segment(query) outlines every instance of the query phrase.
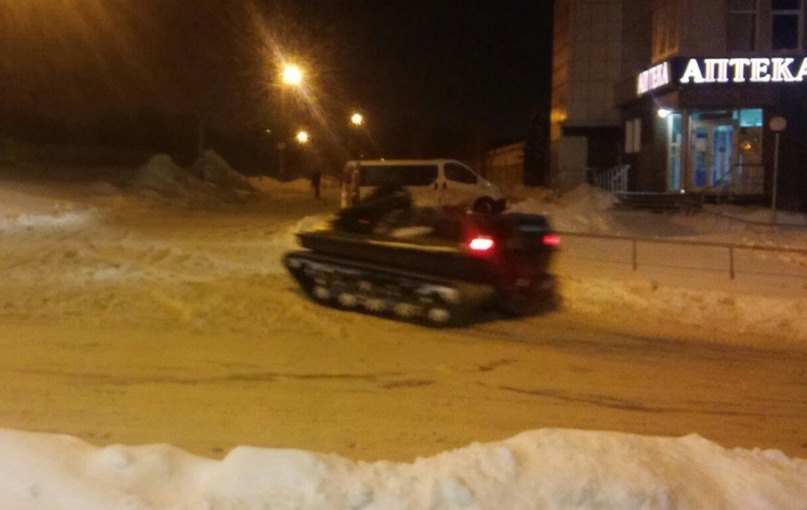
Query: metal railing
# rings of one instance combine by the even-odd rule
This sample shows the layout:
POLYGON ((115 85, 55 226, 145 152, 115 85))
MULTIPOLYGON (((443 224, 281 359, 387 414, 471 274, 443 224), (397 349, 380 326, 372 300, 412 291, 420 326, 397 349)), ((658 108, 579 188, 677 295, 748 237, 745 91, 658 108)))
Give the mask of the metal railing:
POLYGON ((737 164, 732 166, 724 173, 715 179, 715 183, 701 190, 699 193, 715 195, 719 204, 723 196, 728 196, 729 200, 735 195, 747 195, 764 194, 764 165, 741 165, 737 164))
MULTIPOLYGON (((736 276, 736 252, 741 251, 750 251, 797 255, 807 257, 807 249, 797 248, 785 248, 759 245, 681 240, 668 240, 650 237, 617 236, 613 235, 588 233, 557 231, 561 237, 575 237, 601 239, 627 243, 631 244, 631 264, 633 271, 638 271, 639 267, 638 247, 640 243, 653 244, 664 244, 678 246, 692 246, 697 247, 725 249, 727 253, 726 262, 727 266, 726 271, 732 281, 736 276)), ((780 275, 807 279, 807 274, 803 275, 780 275)), ((659 264, 644 263, 641 265, 652 267, 659 264)), ((685 266, 670 266, 682 269, 693 269, 685 266)))
POLYGON ((587 178, 588 182, 604 190, 612 192, 622 192, 627 191, 628 185, 628 180, 630 165, 620 165, 615 167, 605 168, 591 168, 587 169, 587 178))

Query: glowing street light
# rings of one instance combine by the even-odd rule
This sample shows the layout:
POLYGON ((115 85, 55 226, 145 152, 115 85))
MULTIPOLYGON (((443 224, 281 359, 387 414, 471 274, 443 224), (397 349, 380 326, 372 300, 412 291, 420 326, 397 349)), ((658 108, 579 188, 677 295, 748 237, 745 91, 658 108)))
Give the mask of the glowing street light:
POLYGON ((304 130, 299 130, 296 135, 295 138, 298 144, 302 145, 307 144, 310 140, 310 136, 308 132, 304 130))
POLYGON ((282 74, 282 80, 285 85, 298 86, 302 83, 303 79, 303 73, 300 67, 294 64, 286 64, 283 69, 282 74))
POLYGON ((350 118, 350 121, 353 126, 358 127, 362 126, 364 123, 364 119, 363 115, 357 112, 355 114, 354 112, 350 118))

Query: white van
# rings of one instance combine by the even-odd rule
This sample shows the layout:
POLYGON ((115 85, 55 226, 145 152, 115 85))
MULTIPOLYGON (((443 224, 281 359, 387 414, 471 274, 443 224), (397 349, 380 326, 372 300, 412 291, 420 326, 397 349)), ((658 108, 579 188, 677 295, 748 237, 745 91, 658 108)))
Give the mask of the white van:
POLYGON ((347 207, 368 194, 376 187, 384 183, 393 182, 403 185, 410 191, 417 205, 453 205, 464 206, 479 212, 497 212, 503 210, 505 205, 504 196, 498 186, 486 180, 459 161, 447 159, 435 159, 433 160, 359 160, 347 162, 344 169, 342 188, 342 207, 347 207))

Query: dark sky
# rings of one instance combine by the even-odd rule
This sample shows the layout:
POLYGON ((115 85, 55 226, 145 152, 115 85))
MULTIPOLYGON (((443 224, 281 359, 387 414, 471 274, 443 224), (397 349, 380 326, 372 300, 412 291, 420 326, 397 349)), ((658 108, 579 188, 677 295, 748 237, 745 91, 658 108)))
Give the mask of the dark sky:
POLYGON ((80 130, 118 118, 137 118, 144 113, 181 115, 192 113, 223 130, 254 129, 274 122, 279 104, 275 70, 281 55, 302 63, 307 72, 306 98, 299 107, 320 115, 323 122, 331 123, 352 108, 362 108, 372 125, 413 124, 458 129, 477 124, 498 137, 523 137, 530 118, 547 92, 548 57, 551 8, 548 0, 319 0, 313 1, 267 0, 0 0, 0 97, 4 130, 14 130, 10 122, 29 121, 28 117, 45 118, 80 130))

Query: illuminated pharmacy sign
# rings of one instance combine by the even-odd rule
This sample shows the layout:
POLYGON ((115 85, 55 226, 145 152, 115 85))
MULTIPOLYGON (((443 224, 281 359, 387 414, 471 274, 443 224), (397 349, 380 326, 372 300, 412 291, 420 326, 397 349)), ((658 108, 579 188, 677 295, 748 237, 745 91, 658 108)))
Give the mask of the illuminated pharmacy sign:
POLYGON ((637 82, 637 91, 639 95, 660 88, 669 84, 670 82, 670 62, 664 62, 655 66, 640 73, 637 82))
POLYGON ((657 65, 640 73, 638 79, 637 94, 641 95, 674 84, 689 86, 703 84, 726 84, 803 83, 807 82, 807 57, 781 56, 777 57, 704 58, 677 58, 657 65))

